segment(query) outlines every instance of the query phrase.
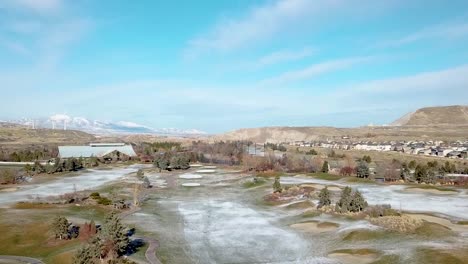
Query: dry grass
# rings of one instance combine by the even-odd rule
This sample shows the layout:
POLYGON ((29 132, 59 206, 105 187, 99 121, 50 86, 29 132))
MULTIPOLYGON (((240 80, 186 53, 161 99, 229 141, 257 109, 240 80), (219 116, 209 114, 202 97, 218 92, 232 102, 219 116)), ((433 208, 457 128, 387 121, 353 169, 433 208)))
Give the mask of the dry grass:
POLYGON ((389 230, 401 233, 413 233, 420 227, 424 224, 424 222, 405 215, 401 216, 387 216, 368 219, 371 223, 385 228, 389 230))
POLYGON ((51 238, 51 234, 49 232, 49 222, 35 222, 33 223, 4 224, 0 224, 0 233, 2 234, 0 237, 0 255, 21 255, 39 258, 43 259, 52 256, 57 252, 61 251, 68 248, 72 248, 78 245, 79 241, 77 240, 55 240, 51 238))
POLYGON ((457 252, 449 252, 444 250, 429 248, 420 248, 416 250, 413 264, 414 263, 420 264, 433 263, 437 263, 458 264, 462 264, 466 263, 467 255, 466 251, 461 253, 457 252), (462 256, 457 256, 460 254, 462 256))
POLYGON ((45 203, 27 202, 18 202, 12 206, 12 208, 17 209, 48 209, 56 207, 57 205, 45 203))

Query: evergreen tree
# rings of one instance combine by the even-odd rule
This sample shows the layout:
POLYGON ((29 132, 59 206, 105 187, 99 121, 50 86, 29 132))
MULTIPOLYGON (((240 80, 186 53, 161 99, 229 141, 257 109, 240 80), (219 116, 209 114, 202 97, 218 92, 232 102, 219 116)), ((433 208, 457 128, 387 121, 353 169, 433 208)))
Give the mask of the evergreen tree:
POLYGON ((143 187, 146 188, 150 188, 151 186, 151 184, 147 176, 144 176, 143 179, 143 187))
POLYGON ((160 172, 163 170, 167 170, 170 164, 170 163, 167 157, 164 156, 160 156, 156 158, 154 162, 154 166, 158 168, 160 172))
POLYGON ((411 171, 412 170, 415 169, 417 165, 415 160, 413 160, 409 162, 408 167, 411 171))
POLYGON ((278 176, 274 178, 276 179, 275 180, 273 185, 273 189, 274 193, 280 193, 282 192, 282 188, 280 182, 280 177, 278 176))
POLYGON ((317 208, 320 208, 324 206, 329 206, 331 203, 330 195, 330 191, 328 189, 326 185, 320 192, 318 196, 319 198, 319 202, 317 208))
POLYGON ((422 165, 418 164, 415 169, 414 175, 417 182, 420 183, 424 182, 427 178, 428 175, 427 168, 425 165, 422 165))
POLYGON ((102 245, 104 246, 104 250, 103 255, 108 256, 112 258, 116 258, 119 256, 123 255, 126 251, 129 241, 126 228, 122 223, 118 215, 114 211, 111 214, 107 216, 102 230, 101 237, 102 245))
POLYGON ((73 264, 96 264, 98 263, 98 259, 94 258, 91 252, 93 251, 92 247, 90 245, 86 245, 78 249, 73 258, 73 264))
POLYGON ((144 175, 144 173, 142 169, 140 169, 136 172, 138 173, 136 174, 138 178, 142 179, 144 175))
POLYGON ((351 202, 352 198, 352 189, 348 186, 346 186, 343 190, 341 194, 340 200, 336 203, 336 207, 335 209, 337 212, 344 213, 349 211, 350 209, 351 202))
POLYGON ((357 167, 357 173, 356 171, 357 177, 362 178, 368 178, 370 173, 369 170, 369 168, 366 162, 362 161, 360 161, 357 167))
POLYGON ((323 165, 322 166, 322 170, 320 170, 324 173, 328 173, 329 171, 329 165, 328 161, 324 161, 323 165))
POLYGON ((360 192, 356 190, 353 194, 351 198, 351 201, 349 211, 354 212, 360 212, 368 206, 368 205, 364 198, 360 192))
POLYGON ((64 239, 68 239, 69 235, 69 228, 70 224, 66 218, 62 216, 56 216, 53 220, 52 224, 51 225, 52 230, 55 236, 55 238, 64 239))
POLYGON ((407 164, 405 163, 404 162, 401 166, 400 171, 400 175, 401 179, 405 181, 409 178, 410 174, 410 171, 407 164))
POLYGON ((366 162, 367 163, 371 163, 372 161, 371 157, 367 155, 364 155, 361 160, 366 162))

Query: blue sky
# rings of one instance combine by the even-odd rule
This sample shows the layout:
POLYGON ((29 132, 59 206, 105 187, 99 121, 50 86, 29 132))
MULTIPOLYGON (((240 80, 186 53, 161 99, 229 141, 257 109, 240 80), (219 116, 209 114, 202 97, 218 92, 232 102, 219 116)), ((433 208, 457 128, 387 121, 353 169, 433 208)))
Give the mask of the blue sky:
POLYGON ((31 117, 37 118, 59 113, 107 121, 131 121, 157 128, 172 127, 184 129, 195 128, 214 133, 245 127, 274 126, 333 126, 344 127, 388 123, 408 112, 423 106, 468 104, 468 1, 434 1, 308 0, 148 1, 83 0, 79 1, 55 0, 2 0, 0 4, 0 86, 1 92, 0 119, 31 117))

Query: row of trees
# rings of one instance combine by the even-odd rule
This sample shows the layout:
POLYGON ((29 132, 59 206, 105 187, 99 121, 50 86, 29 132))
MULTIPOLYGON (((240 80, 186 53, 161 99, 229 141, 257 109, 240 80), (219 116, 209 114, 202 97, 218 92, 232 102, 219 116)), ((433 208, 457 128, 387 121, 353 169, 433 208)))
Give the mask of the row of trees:
POLYGON ((185 170, 189 168, 191 160, 186 153, 165 153, 156 157, 153 163, 153 165, 161 171, 164 170, 181 170, 179 169, 185 170))
POLYGON ((47 160, 56 157, 59 151, 55 148, 43 147, 37 147, 34 149, 22 150, 18 150, 0 149, 0 161, 23 162, 29 162, 39 160, 47 160))
POLYGON ((31 175, 45 173, 51 174, 55 173, 64 172, 70 172, 79 170, 84 168, 84 162, 82 158, 76 159, 77 158, 65 159, 56 158, 53 164, 48 164, 44 166, 37 161, 32 165, 27 164, 24 169, 25 169, 26 173, 31 175))
POLYGON ((273 151, 277 150, 282 152, 286 152, 287 150, 287 148, 283 145, 281 144, 267 143, 265 145, 264 143, 264 148, 267 149, 273 150, 273 151))
MULTIPOLYGON (((339 199, 335 205, 335 211, 340 213, 353 212, 360 212, 364 210, 368 205, 367 201, 364 198, 361 193, 357 190, 353 192, 351 188, 347 185, 342 191, 340 199, 339 199)), ((321 190, 325 192, 329 190, 321 190)), ((326 195, 321 195, 324 196, 326 195)))
POLYGON ((199 160, 202 162, 218 163, 234 165, 235 164, 240 164, 249 147, 253 145, 253 143, 248 141, 223 141, 215 142, 211 144, 205 142, 199 141, 193 141, 191 146, 189 150, 202 156, 199 160))
MULTIPOLYGON (((337 202, 335 206, 335 211, 340 213, 353 212, 360 212, 364 210, 368 205, 367 201, 364 198, 361 193, 357 190, 353 192, 351 188, 347 186, 343 190, 340 198, 337 202)), ((332 203, 331 198, 331 194, 327 187, 324 187, 320 192, 318 196, 319 200, 317 207, 319 209, 325 206, 330 206, 332 203)))
POLYGON ((182 151, 182 144, 179 142, 175 142, 165 141, 163 142, 153 142, 151 143, 145 142, 137 146, 135 146, 136 151, 145 155, 147 155, 152 156, 162 152, 166 152, 170 151, 174 152, 178 152, 182 151))

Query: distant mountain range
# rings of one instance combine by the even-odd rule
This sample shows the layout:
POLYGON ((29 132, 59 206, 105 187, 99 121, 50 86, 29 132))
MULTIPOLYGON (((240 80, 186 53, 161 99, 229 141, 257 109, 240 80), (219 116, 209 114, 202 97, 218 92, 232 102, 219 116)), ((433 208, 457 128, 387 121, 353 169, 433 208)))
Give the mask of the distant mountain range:
POLYGON ((61 114, 57 114, 46 118, 33 119, 29 118, 25 118, 13 120, 7 120, 2 122, 38 128, 53 128, 63 130, 63 129, 84 131, 85 132, 95 134, 146 134, 169 135, 206 135, 206 132, 195 129, 158 128, 153 128, 132 122, 124 121, 112 122, 108 122, 96 120, 91 120, 81 117, 73 117, 61 114))

